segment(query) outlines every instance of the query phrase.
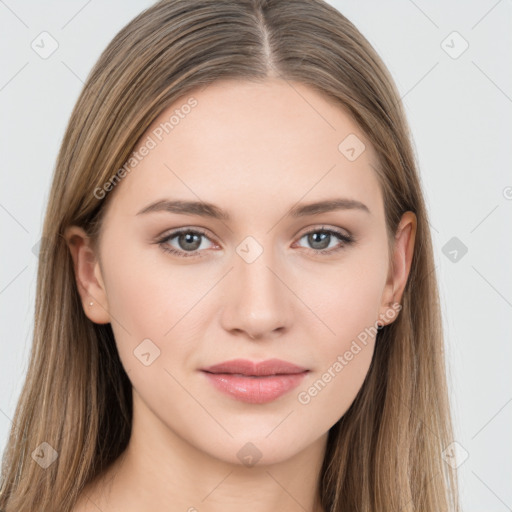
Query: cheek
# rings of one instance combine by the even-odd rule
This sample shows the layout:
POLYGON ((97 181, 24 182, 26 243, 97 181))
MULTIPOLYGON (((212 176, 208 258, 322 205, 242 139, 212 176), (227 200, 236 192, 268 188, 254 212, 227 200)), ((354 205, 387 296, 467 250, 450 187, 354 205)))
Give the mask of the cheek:
POLYGON ((133 338, 148 337, 163 339, 206 292, 211 285, 210 281, 198 277, 198 272, 193 271, 193 265, 185 266, 173 265, 167 262, 165 254, 155 245, 148 247, 129 246, 128 240, 123 243, 110 244, 110 249, 105 245, 105 267, 109 312, 120 330, 128 331, 133 338), (120 252, 119 248, 124 246, 125 250, 120 252))
POLYGON ((305 273, 301 286, 301 296, 307 297, 307 303, 311 310, 325 325, 321 329, 323 336, 319 336, 330 348, 343 349, 346 341, 356 337, 366 328, 373 326, 378 318, 387 275, 385 260, 381 257, 375 257, 376 252, 368 251, 355 251, 344 260, 337 262, 331 267, 305 273))
POLYGON ((323 272, 320 287, 318 280, 313 288, 311 280, 304 284, 304 289, 316 290, 308 295, 312 308, 328 329, 321 328, 325 334, 316 336, 315 351, 315 370, 297 393, 297 400, 305 415, 310 418, 312 423, 320 421, 325 428, 329 428, 346 412, 358 393, 369 370, 375 345, 376 327, 386 275, 386 262, 381 258, 374 258, 370 252, 365 255, 359 252, 358 257, 339 265, 331 273, 323 272))
POLYGON ((314 370, 297 392, 296 399, 310 429, 329 429, 344 415, 358 394, 369 370, 374 350, 376 333, 376 323, 381 294, 379 275, 368 272, 362 276, 346 275, 342 286, 331 287, 323 300, 318 301, 318 316, 323 319, 333 333, 316 337, 314 356, 315 362, 314 370))
POLYGON ((374 338, 370 338, 363 343, 357 340, 340 343, 339 350, 334 351, 327 357, 324 365, 310 377, 298 391, 296 397, 299 409, 299 414, 305 417, 304 425, 313 432, 318 430, 326 431, 334 425, 347 411, 359 392, 367 375, 371 362, 374 349, 374 338))
POLYGON ((191 356, 201 334, 198 330, 210 303, 207 296, 218 277, 204 267, 200 270, 200 265, 180 265, 170 263, 165 254, 156 246, 142 248, 129 246, 128 240, 116 240, 104 245, 104 268, 109 310, 112 319, 111 323, 121 361, 136 388, 148 386, 153 390, 160 384, 163 390, 167 389, 172 378, 162 370, 167 369, 173 373, 178 367, 180 372, 192 365, 191 356), (126 250, 120 251, 121 246, 126 250))

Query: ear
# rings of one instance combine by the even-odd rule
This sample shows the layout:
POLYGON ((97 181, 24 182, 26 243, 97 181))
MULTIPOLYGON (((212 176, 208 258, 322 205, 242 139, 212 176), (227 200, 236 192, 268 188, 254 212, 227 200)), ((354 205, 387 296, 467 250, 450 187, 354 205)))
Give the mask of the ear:
POLYGON ((105 324, 110 322, 110 318, 108 307, 107 296, 102 276, 98 258, 91 245, 91 240, 82 228, 75 226, 71 226, 66 229, 64 235, 72 256, 74 267, 75 277, 85 314, 93 322, 99 324, 105 324))
POLYGON ((400 304, 409 274, 412 261, 417 225, 416 215, 413 212, 409 211, 403 214, 395 235, 394 245, 390 268, 382 299, 380 314, 379 324, 384 325, 392 323, 397 315, 396 305, 400 304), (394 310, 390 315, 390 308, 394 310))

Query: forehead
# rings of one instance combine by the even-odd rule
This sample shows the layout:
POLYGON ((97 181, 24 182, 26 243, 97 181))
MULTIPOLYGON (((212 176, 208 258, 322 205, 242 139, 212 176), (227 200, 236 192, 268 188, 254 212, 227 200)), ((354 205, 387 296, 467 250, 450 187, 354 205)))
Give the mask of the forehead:
POLYGON ((144 155, 116 188, 114 207, 135 214, 143 206, 158 199, 175 198, 213 202, 235 213, 244 208, 255 212, 273 206, 278 209, 302 200, 308 202, 321 198, 342 196, 376 205, 380 209, 380 192, 374 168, 378 164, 373 148, 359 127, 341 106, 306 85, 275 79, 269 79, 261 83, 231 80, 215 82, 180 98, 158 116, 144 134, 135 150, 144 155))

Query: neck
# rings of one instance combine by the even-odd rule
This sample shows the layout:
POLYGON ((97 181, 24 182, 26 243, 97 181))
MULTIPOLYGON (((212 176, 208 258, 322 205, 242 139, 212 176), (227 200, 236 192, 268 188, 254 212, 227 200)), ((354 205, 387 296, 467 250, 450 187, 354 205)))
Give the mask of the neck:
MULTIPOLYGON (((231 512, 243 510, 249 512, 285 511, 290 512, 323 512, 318 491, 321 467, 325 453, 327 434, 316 440, 288 459, 264 465, 263 460, 252 465, 221 460, 198 448, 170 429, 149 411, 134 391, 134 411, 131 436, 127 448, 101 478, 101 488, 87 493, 94 504, 102 510, 117 510, 142 512, 159 510, 187 512, 231 512)), ((251 464, 251 449, 247 443, 238 443, 245 446, 249 457, 241 458, 251 464)))

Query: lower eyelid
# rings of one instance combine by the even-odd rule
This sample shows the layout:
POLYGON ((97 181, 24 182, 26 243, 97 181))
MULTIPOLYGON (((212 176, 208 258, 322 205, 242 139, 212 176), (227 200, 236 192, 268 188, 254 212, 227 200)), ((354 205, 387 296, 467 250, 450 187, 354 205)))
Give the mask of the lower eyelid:
MULTIPOLYGON (((213 244, 218 246, 218 244, 212 240, 208 234, 196 229, 182 230, 184 229, 167 234, 160 238, 155 242, 165 251, 176 255, 179 257, 200 257, 207 250, 184 251, 168 245, 168 242, 182 234, 187 233, 193 233, 207 239, 213 244)), ((332 229, 324 228, 314 228, 300 235, 297 239, 298 242, 307 235, 320 232, 327 233, 336 238, 341 245, 340 246, 328 249, 317 250, 312 248, 301 247, 317 254, 323 254, 334 253, 350 244, 354 242, 354 237, 349 234, 345 234, 332 229)))
MULTIPOLYGON (((211 238, 208 234, 197 230, 189 229, 191 230, 182 230, 170 233, 163 236, 156 240, 156 243, 162 246, 167 245, 172 240, 178 237, 183 234, 192 233, 210 241, 212 244, 217 245, 211 238)), ((188 253, 191 255, 205 251, 203 250, 198 250, 188 253)), ((176 249, 171 246, 176 252, 182 252, 187 253, 187 251, 183 251, 178 249, 176 249)))
POLYGON ((320 232, 329 234, 330 236, 335 238, 338 242, 337 247, 328 248, 324 249, 315 249, 306 247, 302 247, 315 253, 320 254, 334 253, 344 248, 353 242, 354 238, 350 235, 346 235, 334 230, 326 229, 314 229, 307 232, 298 237, 298 241, 307 236, 311 234, 320 232))

